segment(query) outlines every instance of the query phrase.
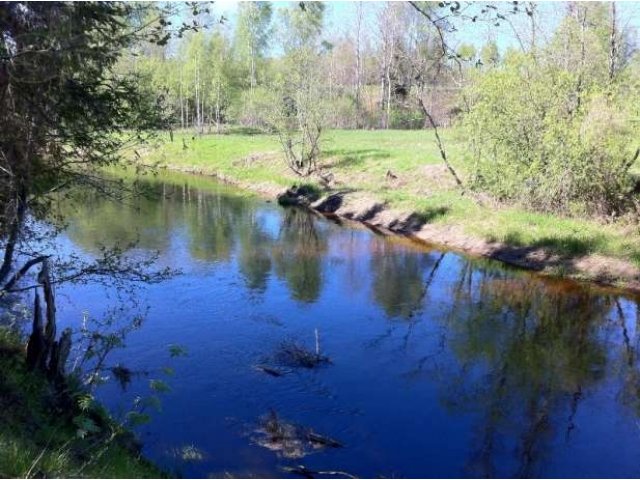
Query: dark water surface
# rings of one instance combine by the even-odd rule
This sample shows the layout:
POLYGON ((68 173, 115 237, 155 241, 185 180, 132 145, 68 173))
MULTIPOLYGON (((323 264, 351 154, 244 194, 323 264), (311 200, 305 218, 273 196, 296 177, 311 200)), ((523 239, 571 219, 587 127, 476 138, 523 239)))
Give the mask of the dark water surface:
MULTIPOLYGON (((300 464, 317 471, 339 470, 366 477, 640 477, 640 366, 638 360, 639 321, 637 300, 570 283, 544 280, 526 273, 509 270, 496 263, 476 260, 377 235, 365 229, 344 227, 297 209, 285 209, 205 180, 174 176, 154 185, 159 196, 130 206, 88 198, 74 215, 66 240, 88 255, 95 254, 98 245, 139 240, 139 248, 161 251, 160 264, 182 269, 183 274, 164 283, 145 287, 139 295, 150 307, 143 327, 127 336, 125 349, 115 352, 110 363, 121 362, 130 368, 151 370, 147 376, 136 376, 124 392, 114 381, 97 390, 99 398, 114 412, 126 410, 136 395, 150 395, 149 380, 162 377, 172 389, 162 396, 162 411, 149 410, 153 420, 139 429, 147 457, 183 476, 289 476, 281 468, 300 464), (304 458, 291 458, 264 446, 265 436, 254 431, 271 411, 279 418, 341 442, 342 448, 301 447, 304 458), (332 361, 314 370, 283 365, 277 353, 285 341, 314 349, 317 328, 321 353, 332 361), (170 344, 185 346, 188 356, 169 358, 170 344), (271 365, 284 375, 275 377, 254 366, 271 365), (158 370, 167 364, 176 374, 166 377, 158 370)), ((105 310, 107 288, 89 285, 60 288, 60 323, 79 327, 84 312, 98 316, 105 310)))

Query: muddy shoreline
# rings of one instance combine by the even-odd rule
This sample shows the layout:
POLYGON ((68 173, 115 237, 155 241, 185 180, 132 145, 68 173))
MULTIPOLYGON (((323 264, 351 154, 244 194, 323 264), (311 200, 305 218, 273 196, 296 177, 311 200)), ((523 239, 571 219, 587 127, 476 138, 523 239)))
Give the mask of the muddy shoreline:
POLYGON ((617 258, 591 254, 576 256, 559 254, 543 247, 531 246, 513 246, 498 242, 492 242, 467 234, 461 226, 431 223, 429 214, 394 209, 363 192, 331 190, 320 195, 307 189, 285 188, 272 183, 251 183, 201 168, 163 164, 160 168, 214 178, 224 183, 250 191, 285 205, 296 205, 329 218, 359 223, 380 234, 402 236, 427 246, 477 257, 492 259, 520 268, 536 272, 544 276, 571 279, 576 281, 594 283, 600 286, 625 290, 634 294, 640 294, 640 269, 630 262, 617 258))

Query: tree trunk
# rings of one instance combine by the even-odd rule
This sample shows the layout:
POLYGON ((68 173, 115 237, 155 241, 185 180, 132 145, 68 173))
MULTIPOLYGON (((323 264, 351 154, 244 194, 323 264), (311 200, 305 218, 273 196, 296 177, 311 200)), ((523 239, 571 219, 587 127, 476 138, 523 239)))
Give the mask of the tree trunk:
POLYGON ((363 12, 362 2, 358 2, 357 9, 356 36, 356 47, 355 58, 356 62, 355 75, 355 93, 356 115, 356 128, 362 128, 362 119, 361 92, 362 84, 361 72, 362 68, 361 63, 361 32, 363 12))
POLYGON ((46 322, 43 328, 42 310, 40 296, 36 290, 34 301, 34 314, 31 334, 27 346, 27 364, 30 369, 46 373, 47 377, 59 387, 64 385, 65 375, 65 367, 71 348, 71 329, 65 329, 59 341, 55 341, 56 333, 56 314, 55 299, 51 279, 48 259, 43 259, 41 270, 38 275, 38 281, 43 290, 46 307, 46 322))
POLYGON ((616 18, 616 3, 611 1, 610 6, 611 25, 610 32, 609 66, 609 80, 612 81, 616 74, 617 67, 618 45, 617 37, 618 35, 617 31, 616 18))
POLYGON ((44 371, 46 366, 46 359, 43 354, 46 350, 46 344, 43 331, 42 322, 42 317, 40 299, 39 295, 36 290, 34 301, 34 313, 32 325, 32 331, 27 346, 27 355, 26 359, 28 368, 31 370, 36 370, 44 371))
POLYGON ((3 283, 12 270, 15 250, 16 245, 19 239, 21 229, 23 225, 24 218, 26 211, 26 204, 27 196, 25 188, 20 186, 20 190, 16 197, 16 204, 14 218, 11 224, 9 235, 5 249, 2 265, 0 267, 0 283, 3 283))

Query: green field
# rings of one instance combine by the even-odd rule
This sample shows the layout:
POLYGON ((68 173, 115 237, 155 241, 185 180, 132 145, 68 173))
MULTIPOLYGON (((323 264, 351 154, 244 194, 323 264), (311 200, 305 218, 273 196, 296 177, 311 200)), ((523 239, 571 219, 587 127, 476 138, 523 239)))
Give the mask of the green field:
MULTIPOLYGON (((518 246, 542 246, 553 252, 568 256, 600 254, 630 261, 640 267, 640 237, 637 225, 621 221, 608 222, 598 219, 569 218, 530 212, 523 206, 505 206, 487 198, 469 194, 461 195, 440 157, 432 131, 384 130, 371 131, 333 130, 323 136, 321 164, 324 172, 333 172, 339 187, 370 193, 377 198, 387 200, 389 207, 422 212, 430 221, 463 228, 465 233, 476 238, 518 246), (385 178, 389 169, 398 178, 391 180, 385 178)), ((195 167, 204 173, 218 173, 244 182, 272 184, 286 186, 302 181, 286 168, 276 136, 233 131, 226 134, 196 136, 184 133, 176 134, 172 143, 166 135, 159 146, 141 153, 146 162, 169 165, 179 168, 195 167)), ((464 179, 467 175, 469 158, 461 132, 452 129, 441 132, 450 161, 464 179)))

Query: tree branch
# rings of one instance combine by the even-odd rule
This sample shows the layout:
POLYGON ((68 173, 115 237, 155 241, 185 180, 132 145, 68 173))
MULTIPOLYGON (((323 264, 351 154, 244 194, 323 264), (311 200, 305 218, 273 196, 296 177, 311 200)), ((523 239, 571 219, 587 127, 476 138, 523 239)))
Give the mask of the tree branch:
POLYGON ((19 271, 15 273, 7 283, 2 288, 3 291, 11 291, 15 284, 35 265, 42 262, 50 257, 49 255, 42 255, 28 261, 24 265, 19 271))
POLYGON ((450 163, 448 159, 444 145, 442 141, 436 124, 433 118, 426 107, 422 98, 420 96, 418 100, 423 112, 429 121, 434 131, 434 132, 441 157, 447 168, 456 181, 457 185, 461 188, 464 194, 464 187, 463 183, 450 163))

